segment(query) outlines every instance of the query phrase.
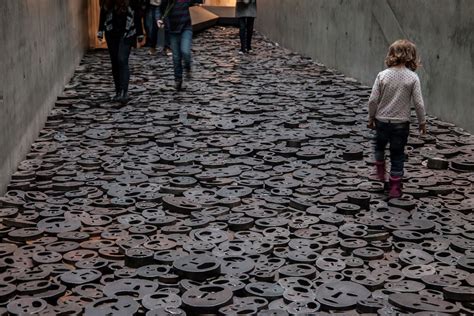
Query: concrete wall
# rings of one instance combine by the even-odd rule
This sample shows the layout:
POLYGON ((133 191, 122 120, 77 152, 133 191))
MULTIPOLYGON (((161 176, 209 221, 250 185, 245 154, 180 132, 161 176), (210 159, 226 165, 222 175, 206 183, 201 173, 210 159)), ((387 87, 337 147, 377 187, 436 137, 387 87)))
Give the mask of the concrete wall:
POLYGON ((258 11, 257 28, 268 37, 286 47, 299 52, 331 67, 339 70, 371 86, 376 75, 384 67, 383 62, 389 44, 400 38, 407 38, 416 42, 422 59, 423 68, 418 71, 422 81, 427 109, 430 114, 474 132, 474 0, 258 0, 258 11))
POLYGON ((32 142, 36 139, 39 131, 43 126, 48 113, 52 107, 57 96, 62 90, 64 85, 69 79, 80 60, 87 46, 87 0, 0 0, 0 45, 1 49, 0 68, 0 192, 4 191, 12 173, 28 151, 32 142))

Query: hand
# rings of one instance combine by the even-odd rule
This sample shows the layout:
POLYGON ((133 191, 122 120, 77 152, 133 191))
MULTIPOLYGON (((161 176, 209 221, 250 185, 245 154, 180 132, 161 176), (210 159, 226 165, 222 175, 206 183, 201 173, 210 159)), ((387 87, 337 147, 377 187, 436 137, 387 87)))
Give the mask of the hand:
POLYGON ((157 22, 157 25, 158 28, 163 28, 164 27, 164 23, 163 20, 157 20, 156 24, 157 22))
POLYGON ((97 31, 97 37, 100 42, 101 42, 103 41, 104 35, 103 31, 99 31, 98 33, 97 31))
POLYGON ((376 128, 374 119, 369 119, 367 126, 369 129, 374 129, 376 128))
POLYGON ((420 135, 426 135, 427 131, 426 123, 420 123, 418 128, 420 133, 420 135))

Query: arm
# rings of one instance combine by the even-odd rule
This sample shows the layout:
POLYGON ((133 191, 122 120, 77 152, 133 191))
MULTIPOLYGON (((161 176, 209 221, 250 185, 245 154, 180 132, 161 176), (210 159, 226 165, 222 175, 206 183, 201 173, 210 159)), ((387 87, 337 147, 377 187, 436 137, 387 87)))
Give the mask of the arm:
POLYGON ((421 90, 421 86, 418 76, 413 86, 412 95, 412 100, 415 107, 416 114, 418 119, 418 122, 421 124, 426 123, 424 103, 421 90))
POLYGON ((141 2, 137 1, 131 1, 131 3, 130 4, 134 12, 134 24, 136 29, 136 33, 137 37, 143 37, 144 31, 143 33, 142 21, 142 17, 141 2))
POLYGON ((169 1, 165 0, 162 0, 160 6, 159 6, 162 13, 162 15, 167 6, 167 2, 169 1))
POLYGON ((421 90, 421 86, 418 76, 413 86, 412 95, 412 100, 415 107, 415 109, 417 117, 419 124, 418 128, 420 132, 421 135, 426 134, 426 122, 425 109, 421 90))
POLYGON ((381 91, 380 84, 381 86, 380 74, 377 76, 373 86, 371 94, 368 102, 369 122, 374 120, 380 100, 381 95, 381 91))
POLYGON ((162 0, 160 5, 158 9, 156 9, 160 11, 159 17, 158 14, 156 18, 156 23, 159 29, 164 27, 164 20, 167 16, 166 15, 170 13, 166 11, 169 5, 169 1, 167 0, 162 0))
POLYGON ((99 25, 98 33, 99 32, 104 32, 105 30, 105 21, 106 11, 102 5, 100 8, 99 25))
POLYGON ((106 14, 106 10, 101 2, 100 6, 99 23, 97 35, 97 39, 101 42, 103 41, 104 37, 105 26, 106 14))
POLYGON ((161 15, 161 19, 162 21, 165 17, 164 14, 165 14, 167 7, 168 9, 169 1, 167 0, 162 0, 160 6, 161 15))

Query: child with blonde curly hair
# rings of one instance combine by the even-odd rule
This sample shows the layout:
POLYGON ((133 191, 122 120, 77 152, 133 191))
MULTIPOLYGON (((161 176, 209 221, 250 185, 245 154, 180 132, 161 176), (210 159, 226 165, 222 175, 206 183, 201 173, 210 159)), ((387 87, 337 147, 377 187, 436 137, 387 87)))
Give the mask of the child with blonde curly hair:
POLYGON ((408 140, 411 110, 411 106, 414 105, 418 121, 418 128, 421 134, 426 134, 426 122, 424 105, 419 77, 415 72, 419 65, 416 47, 413 43, 407 40, 398 40, 390 46, 385 61, 388 68, 377 75, 368 104, 369 112, 368 127, 376 130, 375 145, 375 162, 378 180, 385 182, 385 148, 390 142, 390 151, 391 167, 389 181, 389 198, 399 198, 402 194, 401 187, 404 170, 405 155, 404 150, 408 140))

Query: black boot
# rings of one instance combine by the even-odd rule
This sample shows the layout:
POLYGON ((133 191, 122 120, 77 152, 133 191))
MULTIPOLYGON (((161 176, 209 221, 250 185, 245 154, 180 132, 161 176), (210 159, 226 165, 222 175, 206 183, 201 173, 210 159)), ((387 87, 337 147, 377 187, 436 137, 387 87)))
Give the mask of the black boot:
POLYGON ((123 105, 127 104, 128 100, 129 100, 128 93, 126 90, 123 90, 121 93, 118 101, 123 105))
POLYGON ((185 77, 187 81, 192 80, 192 72, 191 68, 186 68, 185 71, 185 77))
POLYGON ((120 99, 121 95, 121 91, 119 89, 117 92, 116 90, 116 94, 112 97, 111 101, 112 99, 112 102, 118 102, 120 99))
POLYGON ((182 80, 176 80, 175 83, 175 88, 177 91, 181 91, 182 89, 182 80))

